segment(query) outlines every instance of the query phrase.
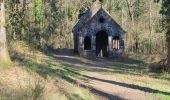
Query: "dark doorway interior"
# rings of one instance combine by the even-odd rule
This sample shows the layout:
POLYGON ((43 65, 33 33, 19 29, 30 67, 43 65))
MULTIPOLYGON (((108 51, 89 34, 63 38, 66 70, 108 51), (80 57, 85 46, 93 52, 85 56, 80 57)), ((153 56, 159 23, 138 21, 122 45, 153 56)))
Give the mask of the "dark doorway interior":
POLYGON ((84 40, 84 50, 91 50, 91 40, 89 36, 86 36, 84 40))
POLYGON ((96 35, 96 56, 104 57, 108 57, 108 34, 104 31, 99 31, 96 35))

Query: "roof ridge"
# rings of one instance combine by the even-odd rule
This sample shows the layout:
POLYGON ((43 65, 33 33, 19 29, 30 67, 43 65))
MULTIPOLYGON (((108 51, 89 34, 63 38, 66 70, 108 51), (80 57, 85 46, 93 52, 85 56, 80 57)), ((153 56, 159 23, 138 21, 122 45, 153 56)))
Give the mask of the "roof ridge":
POLYGON ((110 14, 105 8, 105 6, 104 8, 99 0, 98 0, 96 1, 92 4, 92 5, 87 11, 79 20, 75 26, 74 26, 72 31, 74 32, 72 33, 77 33, 79 30, 80 29, 86 25, 98 12, 102 9, 108 16, 112 18, 112 19, 116 24, 117 25, 121 28, 119 24, 114 20, 110 14))
POLYGON ((73 32, 79 31, 77 30, 80 29, 82 27, 83 27, 84 24, 88 22, 92 17, 93 19, 93 17, 100 9, 102 7, 100 1, 99 0, 95 1, 87 11, 79 20, 75 26, 74 25, 73 32))

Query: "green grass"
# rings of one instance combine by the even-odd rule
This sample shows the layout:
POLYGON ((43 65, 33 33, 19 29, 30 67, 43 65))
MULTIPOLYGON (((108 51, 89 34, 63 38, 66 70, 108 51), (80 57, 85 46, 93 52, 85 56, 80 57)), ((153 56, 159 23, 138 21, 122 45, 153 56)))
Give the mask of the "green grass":
POLYGON ((4 62, 0 60, 0 70, 8 69, 13 65, 11 61, 5 62, 4 64, 4 62))

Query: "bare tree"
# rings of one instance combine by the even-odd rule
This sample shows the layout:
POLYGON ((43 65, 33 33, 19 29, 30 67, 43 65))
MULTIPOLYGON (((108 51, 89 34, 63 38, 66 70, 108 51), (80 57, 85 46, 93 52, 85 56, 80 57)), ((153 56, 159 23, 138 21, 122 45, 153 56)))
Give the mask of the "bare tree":
POLYGON ((152 51, 152 37, 153 31, 153 27, 152 14, 152 1, 149 1, 149 53, 153 52, 152 51))
POLYGON ((167 49, 169 50, 167 50, 168 54, 167 57, 168 61, 169 62, 167 62, 169 66, 170 64, 170 28, 167 33, 167 45, 168 43, 167 47, 168 45, 167 49))
MULTIPOLYGON (((135 21, 134 17, 135 11, 134 10, 135 0, 126 0, 126 2, 128 10, 129 16, 131 21, 132 31, 133 37, 134 35, 135 42, 134 46, 132 48, 136 53, 138 49, 138 35, 136 31, 135 33, 135 21)), ((132 35, 129 35, 129 38, 131 39, 129 39, 132 44, 132 39, 131 41, 132 37, 132 35)))

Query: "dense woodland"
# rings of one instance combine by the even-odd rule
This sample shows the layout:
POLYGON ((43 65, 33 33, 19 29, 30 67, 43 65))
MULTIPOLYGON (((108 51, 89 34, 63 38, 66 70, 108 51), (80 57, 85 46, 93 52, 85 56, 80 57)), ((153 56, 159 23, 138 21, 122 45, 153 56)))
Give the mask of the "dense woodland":
MULTIPOLYGON (((18 40, 22 40, 27 42, 30 44, 35 46, 40 49, 45 50, 52 48, 73 48, 73 41, 72 28, 83 14, 90 6, 95 0, 1 0, 2 6, 4 2, 5 8, 4 7, 5 13, 6 21, 5 25, 8 44, 12 43, 18 40)), ((166 19, 169 19, 169 11, 166 9, 169 9, 168 0, 149 0, 151 1, 145 0, 123 0, 119 1, 115 0, 103 0, 102 4, 109 12, 112 16, 123 28, 126 32, 125 40, 126 46, 126 50, 129 54, 129 52, 144 54, 158 54, 165 55, 167 52, 167 41, 166 43, 167 32, 165 24, 166 19)))
MULTIPOLYGON (((54 49, 63 48, 72 49, 74 44, 73 43, 73 38, 72 29, 73 27, 79 19, 85 12, 95 0, 1 0, 1 39, 5 38, 6 33, 8 47, 9 49, 11 44, 16 41, 20 40, 24 41, 38 49, 45 51, 49 49, 54 49), (4 27, 6 28, 6 32, 5 31, 4 27)), ((129 53, 142 54, 154 54, 167 55, 167 51, 169 53, 170 50, 168 50, 169 46, 168 44, 169 40, 169 34, 167 34, 169 19, 169 0, 120 0, 122 1, 114 0, 103 0, 102 4, 109 12, 112 16, 114 20, 118 22, 123 28, 126 32, 125 40, 126 46, 126 50, 127 54, 129 53)))
MULTIPOLYGON (((14 39, 26 39, 29 41, 42 48, 49 46, 57 48, 72 48, 73 44, 73 39, 68 37, 72 37, 72 28, 76 23, 78 19, 78 15, 84 13, 90 6, 93 1, 87 0, 81 1, 83 0, 76 1, 66 0, 68 1, 56 0, 46 1, 40 0, 31 1, 19 2, 13 3, 9 2, 7 9, 9 8, 9 12, 7 12, 9 18, 7 18, 9 22, 9 26, 7 30, 11 34, 8 36, 9 40, 14 39)), ((159 13, 161 5, 160 3, 155 3, 151 1, 150 2, 146 1, 138 1, 140 0, 132 1, 117 1, 110 0, 106 1, 102 4, 106 7, 113 17, 127 32, 126 41, 127 45, 127 51, 139 52, 148 53, 161 52, 165 52, 165 35, 159 33, 163 33, 161 26, 161 16, 159 13), (157 49, 159 44, 159 50, 157 49)))

